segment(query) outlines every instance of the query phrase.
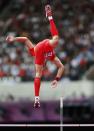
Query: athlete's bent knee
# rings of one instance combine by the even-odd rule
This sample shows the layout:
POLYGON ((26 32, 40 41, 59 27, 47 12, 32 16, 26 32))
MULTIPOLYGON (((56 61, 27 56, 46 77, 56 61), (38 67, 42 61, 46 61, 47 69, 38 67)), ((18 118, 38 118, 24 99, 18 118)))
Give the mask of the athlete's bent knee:
POLYGON ((41 78, 42 76, 42 72, 36 72, 36 77, 37 77, 41 78))

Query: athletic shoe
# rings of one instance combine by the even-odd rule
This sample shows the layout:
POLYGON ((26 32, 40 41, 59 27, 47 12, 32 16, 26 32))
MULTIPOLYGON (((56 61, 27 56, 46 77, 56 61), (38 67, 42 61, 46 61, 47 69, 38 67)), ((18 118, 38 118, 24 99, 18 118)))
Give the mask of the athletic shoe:
POLYGON ((52 10, 50 5, 46 5, 45 7, 46 17, 52 16, 52 10))
POLYGON ((40 102, 38 101, 34 103, 34 108, 40 108, 40 102))

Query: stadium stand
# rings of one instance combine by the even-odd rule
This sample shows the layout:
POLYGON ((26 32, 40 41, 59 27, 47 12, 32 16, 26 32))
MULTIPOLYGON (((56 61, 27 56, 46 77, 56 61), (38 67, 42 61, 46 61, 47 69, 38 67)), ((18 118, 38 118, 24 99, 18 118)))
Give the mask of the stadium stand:
MULTIPOLYGON (((19 83, 19 82, 23 82, 27 83, 33 81, 35 73, 34 68, 33 60, 22 43, 7 44, 5 40, 6 36, 11 34, 14 36, 25 36, 32 40, 36 44, 40 41, 46 38, 50 38, 49 24, 45 16, 44 9, 44 5, 38 0, 8 0, 6 3, 6 0, 0 0, 0 85, 2 81, 11 85, 8 81, 15 85, 15 81, 19 83)), ((86 80, 90 80, 94 81, 94 16, 93 18, 94 12, 94 0, 51 0, 52 7, 54 11, 54 16, 55 20, 59 33, 60 37, 59 44, 58 48, 56 50, 56 54, 60 59, 65 66, 65 73, 61 80, 63 88, 63 84, 67 85, 67 81, 73 82, 80 81, 84 79, 86 80), (63 80, 67 80, 64 84, 63 80)), ((32 106, 32 101, 27 99, 16 101, 14 97, 10 94, 6 100, 2 101, 0 100, 0 123, 60 123, 60 107, 58 101, 45 101, 47 102, 42 101, 42 105, 40 109, 36 111, 32 106)), ((63 123, 74 123, 72 124, 79 123, 94 123, 94 94, 88 97, 86 96, 81 97, 72 99, 69 97, 64 100, 63 117, 63 123)), ((45 81, 49 81, 53 79, 56 73, 56 67, 49 62, 48 61, 43 74, 44 74, 42 79, 45 83, 45 81)), ((88 86, 87 83, 83 85, 84 87, 88 86)), ((67 87, 67 93, 69 90, 67 87)), ((94 89, 90 92, 94 92, 94 89)), ((1 94, 0 97, 4 97, 1 94)), ((45 5, 46 0, 44 0, 45 5)))
MULTIPOLYGON (((1 29, 0 36, 0 77, 20 77, 22 82, 23 81, 29 81, 33 80, 34 76, 34 67, 32 58, 28 54, 25 48, 22 44, 16 43, 14 45, 10 45, 5 42, 5 37, 10 34, 14 35, 15 36, 26 36, 31 39, 35 44, 41 40, 45 39, 50 37, 49 25, 47 20, 46 20, 44 12, 44 8, 41 2, 36 0, 30 1, 32 0, 10 0, 7 5, 5 5, 3 0, 1 0, 1 4, 2 8, 1 7, 0 22, 0 31, 1 29)), ((84 1, 78 0, 80 1, 69 0, 71 1, 65 0, 61 1, 55 0, 56 1, 52 2, 54 13, 54 17, 59 31, 60 37, 59 45, 56 51, 57 56, 61 59, 62 62, 65 66, 66 71, 65 72, 65 76, 62 78, 66 77, 71 80, 77 80, 82 79, 86 71, 93 65, 94 65, 94 31, 94 20, 93 16, 94 10, 94 6, 93 0, 88 1, 82 0, 84 1)), ((44 75, 43 80, 51 80, 56 72, 56 67, 50 65, 52 64, 48 62, 46 67, 44 71, 44 75)))

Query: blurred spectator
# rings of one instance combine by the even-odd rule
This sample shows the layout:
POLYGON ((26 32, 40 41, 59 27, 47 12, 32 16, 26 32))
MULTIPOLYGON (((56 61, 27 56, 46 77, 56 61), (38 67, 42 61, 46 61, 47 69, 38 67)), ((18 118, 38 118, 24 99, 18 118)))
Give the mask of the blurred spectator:
MULTIPOLYGON (((20 77, 22 81, 29 81, 33 80, 34 76, 34 67, 32 57, 28 55, 28 54, 23 44, 20 44, 16 43, 12 45, 13 44, 10 45, 5 42, 5 37, 9 34, 11 34, 15 36, 24 36, 28 37, 37 44, 39 41, 50 37, 49 25, 46 20, 44 12, 44 8, 40 2, 41 1, 35 0, 10 0, 6 6, 5 1, 6 0, 1 0, 0 3, 0 7, 1 12, 0 17, 0 78, 13 76, 14 78, 19 77, 20 77)), ((62 77, 66 77, 71 80, 77 80, 82 79, 85 74, 90 68, 94 63, 94 16, 93 18, 94 10, 94 1, 92 0, 88 1, 84 0, 83 1, 79 0, 67 0, 60 1, 56 0, 51 2, 53 6, 55 21, 60 35, 60 39, 58 47, 56 50, 57 55, 65 66, 65 75, 62 77)), ((44 75, 43 80, 50 80, 54 77, 56 70, 57 69, 48 62, 46 67, 44 71, 44 75)), ((45 0, 44 3, 46 3, 45 0)))

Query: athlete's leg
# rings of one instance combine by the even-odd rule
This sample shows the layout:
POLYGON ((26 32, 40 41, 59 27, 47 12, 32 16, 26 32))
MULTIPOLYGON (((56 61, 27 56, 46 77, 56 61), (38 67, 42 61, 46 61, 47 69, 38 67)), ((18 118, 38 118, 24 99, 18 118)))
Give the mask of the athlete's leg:
POLYGON ((55 24, 54 20, 53 20, 51 6, 50 5, 46 5, 45 8, 46 13, 46 17, 47 17, 50 23, 50 29, 52 37, 54 36, 58 36, 58 31, 55 24))
POLYGON ((49 42, 53 48, 56 48, 58 44, 59 38, 58 31, 55 24, 54 20, 53 20, 51 6, 50 5, 46 5, 45 7, 46 15, 47 19, 48 18, 50 25, 50 30, 52 37, 53 38, 49 40, 49 42))
POLYGON ((35 95, 35 100, 34 107, 37 107, 35 108, 40 107, 39 97, 40 87, 41 83, 41 79, 43 67, 42 65, 35 64, 36 74, 34 81, 34 85, 35 95))

